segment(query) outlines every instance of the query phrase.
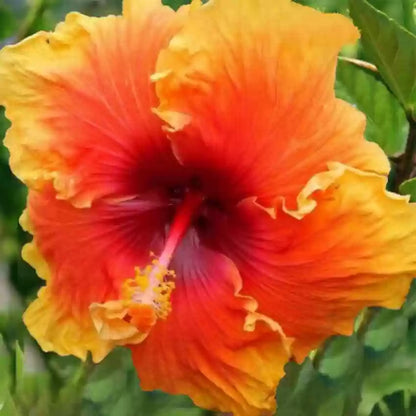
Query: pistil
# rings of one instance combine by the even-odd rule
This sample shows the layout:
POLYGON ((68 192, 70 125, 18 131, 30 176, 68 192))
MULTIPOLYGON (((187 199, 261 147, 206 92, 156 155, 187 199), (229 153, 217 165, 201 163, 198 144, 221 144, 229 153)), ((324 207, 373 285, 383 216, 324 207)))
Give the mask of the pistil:
POLYGON ((169 231, 163 251, 158 258, 153 259, 151 263, 142 269, 137 267, 135 270, 135 277, 125 281, 123 285, 123 298, 125 306, 129 309, 129 315, 133 323, 137 326, 141 326, 141 317, 144 309, 148 310, 152 308, 157 318, 166 319, 171 310, 170 296, 175 287, 174 279, 175 275, 174 271, 169 270, 169 265, 175 251, 190 225, 195 214, 204 199, 203 195, 194 191, 188 191, 185 195, 184 199, 177 209, 169 231))

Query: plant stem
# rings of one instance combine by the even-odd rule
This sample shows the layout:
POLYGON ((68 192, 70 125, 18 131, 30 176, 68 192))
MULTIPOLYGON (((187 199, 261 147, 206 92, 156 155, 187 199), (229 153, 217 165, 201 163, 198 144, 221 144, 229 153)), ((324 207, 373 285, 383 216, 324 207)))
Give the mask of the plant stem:
POLYGON ((75 370, 72 376, 60 390, 56 404, 56 409, 61 416, 73 416, 78 415, 81 411, 83 393, 94 365, 89 357, 85 362, 80 365, 78 369, 75 370))
POLYGON ((368 70, 375 73, 379 73, 377 68, 374 64, 358 59, 343 56, 339 56, 338 59, 341 61, 347 62, 356 66, 362 69, 368 70))
POLYGON ((378 407, 380 411, 383 416, 393 416, 393 415, 386 403, 384 401, 380 401, 378 404, 378 407))
POLYGON ((46 0, 33 0, 29 11, 26 18, 23 22, 18 32, 17 36, 17 40, 20 41, 27 37, 27 36, 31 34, 33 27, 37 20, 41 18, 46 9, 47 3, 46 5, 46 0))
POLYGON ((313 367, 317 370, 319 370, 321 363, 324 358, 326 352, 331 344, 336 338, 337 337, 333 336, 329 338, 316 350, 316 351, 312 359, 312 363, 313 367))
POLYGON ((397 193, 400 185, 405 181, 415 176, 416 160, 416 121, 412 117, 408 117, 409 125, 409 131, 406 149, 403 155, 399 158, 397 166, 397 173, 394 190, 397 193))
POLYGON ((362 320, 356 332, 358 340, 363 341, 365 334, 374 317, 377 313, 379 309, 373 308, 369 308, 364 311, 362 320))

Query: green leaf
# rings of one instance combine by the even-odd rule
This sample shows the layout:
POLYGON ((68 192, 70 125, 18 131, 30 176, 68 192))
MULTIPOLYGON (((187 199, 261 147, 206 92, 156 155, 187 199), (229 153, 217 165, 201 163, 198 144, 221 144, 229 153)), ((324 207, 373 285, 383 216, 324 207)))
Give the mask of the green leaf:
POLYGON ((192 404, 191 400, 186 396, 168 395, 158 391, 152 392, 145 392, 140 389, 139 382, 129 352, 125 349, 119 348, 112 352, 100 365, 92 367, 83 395, 84 401, 81 416, 89 416, 93 414, 99 416, 116 416, 120 415, 127 416, 145 415, 160 416, 200 416, 209 414, 192 404))
POLYGON ((1 406, 1 401, 5 401, 6 395, 7 395, 12 383, 11 372, 11 359, 10 354, 8 350, 1 334, 0 335, 0 375, 1 373, 0 381, 0 408, 1 406))
POLYGON ((337 96, 349 102, 365 113, 367 117, 366 138, 380 145, 387 155, 392 155, 400 153, 404 150, 408 133, 408 123, 404 112, 396 98, 391 93, 381 81, 368 71, 352 64, 352 63, 340 60, 337 69, 337 75, 336 90, 337 96))
POLYGON ((163 0, 163 4, 170 6, 172 9, 176 10, 182 5, 190 3, 190 0, 163 0))
POLYGON ((278 416, 354 416, 358 405, 359 395, 359 391, 356 387, 358 383, 351 381, 350 376, 341 378, 335 380, 316 369, 309 358, 300 366, 294 363, 290 363, 285 367, 286 375, 284 379, 280 382, 277 393, 278 412, 278 416))
MULTIPOLYGON (((93 367, 83 394, 84 398, 95 403, 109 403, 113 406, 116 404, 117 398, 127 392, 128 379, 129 371, 135 371, 129 369, 128 353, 119 349, 108 356, 100 365, 93 367)), ((141 396, 137 381, 134 386, 130 386, 130 391, 136 393, 136 403, 140 401, 141 396)))
POLYGON ((9 9, 4 3, 4 0, 0 0, 0 40, 10 37, 16 29, 17 27, 16 19, 15 18, 9 9))
MULTIPOLYGON (((412 319, 416 317, 416 280, 413 280, 412 284, 411 284, 409 292, 407 296, 406 302, 402 308, 403 313, 408 319, 412 319)), ((416 332, 414 335, 416 336, 416 332)))
POLYGON ((0 335, 0 416, 20 416, 11 393, 12 383, 13 385, 12 374, 12 361, 10 352, 9 352, 1 334, 0 335))
POLYGON ((410 31, 414 33, 416 33, 416 25, 414 15, 415 4, 414 0, 401 0, 403 13, 403 25, 410 31))
POLYGON ((296 0, 296 2, 305 5, 327 12, 347 12, 348 0, 296 0))
POLYGON ((416 350, 408 338, 397 352, 387 354, 383 361, 379 360, 377 356, 374 356, 371 364, 371 356, 368 357, 368 369, 362 388, 362 400, 359 407, 358 416, 368 416, 376 404, 385 396, 403 390, 412 392, 414 395, 416 392, 416 350))
POLYGON ((400 185, 399 190, 402 195, 410 195, 410 201, 415 202, 416 202, 416 178, 412 178, 404 182, 400 185))
POLYGON ((414 0, 369 0, 369 3, 392 18, 411 32, 415 33, 416 29, 415 22, 413 14, 414 4, 414 0))
POLYGON ((4 398, 0 398, 0 416, 21 416, 20 412, 17 409, 14 403, 12 395, 8 392, 7 394, 4 398))
POLYGON ((361 29, 363 45, 371 60, 375 63, 379 70, 381 77, 400 102, 410 116, 416 118, 415 108, 416 104, 416 36, 411 33, 384 14, 372 6, 365 0, 350 0, 350 12, 355 24, 361 29))
POLYGON ((15 345, 15 386, 16 390, 22 389, 23 387, 24 373, 24 354, 18 342, 16 340, 15 345))
POLYGON ((360 371, 360 368, 362 360, 362 347, 355 336, 349 337, 333 337, 328 344, 323 358, 320 363, 319 369, 321 373, 329 377, 334 380, 342 378, 344 379, 354 377, 355 374, 360 371))
POLYGON ((365 333, 359 336, 355 334, 349 337, 334 337, 327 341, 323 356, 312 362, 309 358, 301 365, 290 363, 285 367, 286 375, 278 387, 278 416, 373 416, 390 415, 390 413, 380 413, 380 409, 388 411, 392 409, 391 416, 409 416, 416 413, 408 412, 416 398, 416 381, 416 314, 413 307, 416 302, 416 284, 414 284, 404 308, 393 311, 380 308, 373 308, 374 313, 365 333))
POLYGON ((408 325, 408 320, 401 311, 389 310, 380 310, 373 319, 366 333, 364 338, 366 346, 370 347, 375 351, 385 351, 389 349, 394 349, 399 347, 402 342, 404 342, 407 335, 408 325))

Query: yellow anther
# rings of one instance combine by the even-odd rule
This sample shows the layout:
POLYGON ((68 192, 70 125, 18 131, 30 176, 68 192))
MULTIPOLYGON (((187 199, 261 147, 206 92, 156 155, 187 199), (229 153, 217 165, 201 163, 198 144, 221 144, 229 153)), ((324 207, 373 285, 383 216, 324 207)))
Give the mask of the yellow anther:
POLYGON ((164 282, 158 286, 159 287, 154 288, 155 298, 154 302, 156 306, 156 313, 160 319, 166 319, 172 309, 170 299, 172 292, 175 287, 175 282, 164 282))
POLYGON ((148 275, 142 274, 136 274, 135 281, 137 283, 137 287, 141 290, 143 291, 147 289, 149 286, 149 279, 148 275))
POLYGON ((176 276, 172 270, 168 270, 158 259, 153 259, 150 264, 143 268, 135 267, 135 276, 124 281, 122 287, 122 291, 123 305, 129 308, 133 308, 137 305, 148 305, 153 308, 158 318, 162 319, 166 319, 171 310, 171 306, 170 297, 175 287, 175 283, 170 280, 176 276))

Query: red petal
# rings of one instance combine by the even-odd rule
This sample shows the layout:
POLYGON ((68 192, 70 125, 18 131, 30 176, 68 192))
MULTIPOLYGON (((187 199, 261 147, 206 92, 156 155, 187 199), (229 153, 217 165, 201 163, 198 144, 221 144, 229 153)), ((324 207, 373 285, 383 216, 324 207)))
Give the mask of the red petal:
POLYGON ((416 243, 416 205, 408 205, 406 198, 385 193, 386 178, 373 174, 369 174, 337 165, 337 169, 315 176, 299 197, 299 210, 288 215, 281 207, 276 208, 276 219, 249 199, 240 204, 232 215, 222 219, 218 218, 208 230, 210 244, 231 258, 242 275, 244 292, 254 297, 259 303, 259 310, 279 323, 287 335, 295 338, 295 352, 300 359, 328 336, 335 334, 350 334, 353 328, 354 319, 362 308, 370 306, 400 307, 404 300, 411 280, 416 273, 414 250, 416 243))
POLYGON ((179 28, 181 17, 157 0, 125 1, 125 16, 110 16, 98 19, 73 13, 52 33, 40 32, 18 44, 5 48, 0 54, 0 102, 7 107, 7 115, 12 122, 5 141, 11 153, 11 165, 15 174, 30 187, 38 190, 52 181, 60 198, 69 199, 77 206, 87 206, 100 197, 122 198, 138 194, 168 177, 178 175, 179 166, 171 151, 170 144, 161 130, 161 121, 151 112, 157 101, 150 79, 160 49, 167 45, 173 33, 179 28))
POLYGON ((166 321, 159 321, 143 344, 132 346, 134 364, 137 369, 144 390, 160 389, 173 394, 188 394, 199 406, 226 411, 232 411, 237 415, 260 415, 265 410, 273 410, 275 388, 283 373, 283 367, 288 358, 286 341, 275 323, 255 313, 256 303, 254 299, 237 295, 242 285, 238 271, 229 259, 200 245, 197 235, 191 231, 175 256, 172 266, 177 275, 177 287, 172 296, 172 311, 166 321), (260 320, 255 329, 252 323, 260 320))
POLYGON ((161 102, 157 113, 173 127, 171 135, 175 153, 184 165, 201 172, 204 184, 212 194, 237 200, 255 195, 270 207, 275 196, 284 196, 289 205, 294 204, 298 192, 315 173, 325 170, 328 162, 339 161, 361 169, 386 173, 389 169, 388 160, 378 146, 364 140, 365 116, 349 105, 335 98, 334 83, 337 54, 342 46, 357 39, 358 31, 348 19, 340 15, 323 13, 287 0, 216 0, 200 6, 195 3, 184 26, 160 55, 157 66, 157 92, 161 102))
MULTIPOLYGON (((47 283, 61 309, 77 314, 88 314, 88 308, 92 302, 103 302, 117 298, 121 282, 134 274, 134 267, 149 263, 150 251, 160 249, 159 244, 163 243, 165 225, 168 219, 167 201, 157 194, 147 194, 141 199, 135 199, 116 204, 98 203, 87 209, 74 208, 69 202, 56 200, 53 192, 38 193, 33 191, 29 194, 28 205, 28 212, 31 225, 30 230, 34 235, 34 241, 41 255, 50 268, 50 276, 47 283)), ((41 265, 38 261, 33 267, 41 265)))

